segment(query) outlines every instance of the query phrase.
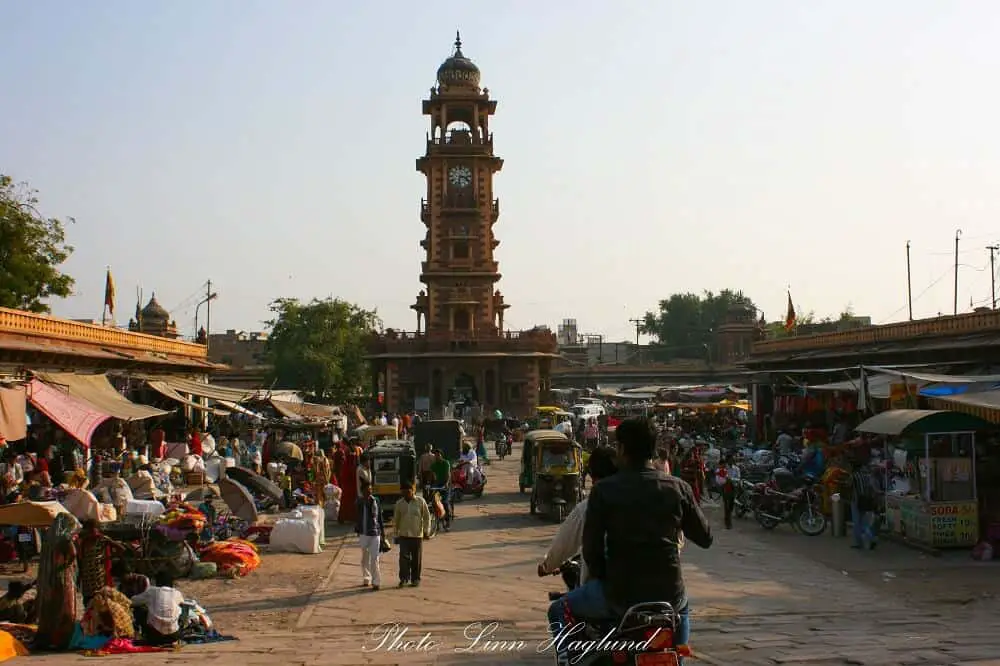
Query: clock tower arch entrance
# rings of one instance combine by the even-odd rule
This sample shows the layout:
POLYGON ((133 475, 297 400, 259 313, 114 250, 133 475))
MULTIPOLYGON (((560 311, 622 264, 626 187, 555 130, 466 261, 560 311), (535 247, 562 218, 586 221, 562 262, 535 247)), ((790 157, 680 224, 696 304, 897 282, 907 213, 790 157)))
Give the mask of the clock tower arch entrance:
POLYGON ((437 70, 437 84, 422 103, 422 112, 430 121, 423 155, 416 160, 416 170, 426 178, 426 193, 420 204, 420 220, 424 226, 423 253, 419 281, 424 284, 411 308, 416 314, 415 332, 388 331, 373 342, 369 357, 373 364, 373 392, 384 391, 387 410, 405 411, 429 404, 431 416, 439 416, 451 386, 436 386, 446 378, 461 378, 484 409, 499 409, 526 417, 549 387, 550 364, 556 356, 556 338, 547 328, 516 332, 505 329, 503 316, 509 307, 497 286, 502 276, 494 252, 499 244, 493 230, 499 218, 500 205, 494 191, 494 177, 503 168, 503 160, 495 154, 490 122, 498 106, 486 88, 480 88, 481 70, 464 54, 460 37, 456 36, 453 51, 437 70))

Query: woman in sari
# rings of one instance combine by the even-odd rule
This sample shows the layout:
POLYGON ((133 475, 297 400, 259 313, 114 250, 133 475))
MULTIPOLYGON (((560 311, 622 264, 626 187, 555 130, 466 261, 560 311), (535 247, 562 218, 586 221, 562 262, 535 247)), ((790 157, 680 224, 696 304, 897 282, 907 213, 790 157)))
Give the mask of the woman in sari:
POLYGON ((352 444, 346 447, 342 469, 336 476, 340 480, 342 489, 341 504, 338 520, 340 524, 355 522, 356 500, 358 496, 357 479, 357 468, 361 452, 360 448, 352 444))
POLYGON ((76 519, 68 513, 62 513, 55 518, 43 542, 40 559, 37 602, 39 610, 39 622, 34 647, 44 650, 62 650, 68 648, 79 616, 79 603, 76 584, 77 564, 74 533, 77 523, 76 519))
POLYGON ((84 522, 78 537, 78 560, 80 585, 84 606, 88 607, 92 597, 105 588, 113 585, 111 570, 112 559, 111 554, 112 543, 101 531, 96 520, 91 519, 84 522))

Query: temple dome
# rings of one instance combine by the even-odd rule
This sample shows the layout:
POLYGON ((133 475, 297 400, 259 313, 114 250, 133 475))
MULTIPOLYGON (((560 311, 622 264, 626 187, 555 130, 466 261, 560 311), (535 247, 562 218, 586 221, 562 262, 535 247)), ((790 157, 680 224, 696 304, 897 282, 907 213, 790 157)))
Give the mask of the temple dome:
POLYGON ((165 322, 169 320, 169 312, 156 300, 154 292, 148 304, 141 311, 143 323, 147 322, 160 321, 165 322))
POLYGON ((437 80, 440 86, 447 88, 452 87, 460 87, 478 89, 481 77, 479 68, 462 53, 460 35, 456 33, 455 49, 453 55, 443 62, 437 71, 437 80))

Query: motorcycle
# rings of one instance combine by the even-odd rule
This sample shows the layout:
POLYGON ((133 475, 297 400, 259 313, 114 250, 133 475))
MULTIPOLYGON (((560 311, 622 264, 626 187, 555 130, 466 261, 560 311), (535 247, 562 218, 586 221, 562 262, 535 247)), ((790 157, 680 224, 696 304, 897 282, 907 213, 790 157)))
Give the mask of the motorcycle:
POLYGON ((734 497, 733 514, 738 518, 743 518, 753 512, 755 504, 759 495, 763 490, 766 484, 758 484, 742 479, 734 484, 734 497))
MULTIPOLYGON (((678 666, 680 657, 673 640, 678 621, 677 614, 668 602, 647 602, 630 606, 619 620, 589 620, 585 618, 577 618, 585 625, 564 642, 568 644, 630 645, 635 649, 611 651, 587 648, 578 652, 570 650, 567 655, 568 663, 586 666, 596 666, 600 664, 678 666)), ((573 557, 550 575, 560 574, 568 590, 576 589, 580 581, 580 557, 573 557)), ((563 596, 563 592, 549 592, 549 601, 555 601, 563 596)), ((556 663, 562 663, 556 654, 556 663)))
POLYGON ((485 471, 479 468, 478 479, 473 481, 469 463, 463 462, 454 466, 452 470, 452 499, 453 503, 462 499, 465 495, 470 494, 478 498, 482 496, 487 482, 485 471))
POLYGON ((501 436, 496 439, 494 444, 497 457, 501 462, 506 456, 511 455, 512 449, 512 439, 510 435, 505 436, 501 436))
POLYGON ((773 529, 782 523, 788 523, 805 535, 816 536, 823 534, 827 526, 827 519, 821 510, 821 503, 813 481, 807 478, 802 480, 803 485, 789 491, 781 490, 774 480, 755 489, 751 505, 756 519, 764 529, 773 529))

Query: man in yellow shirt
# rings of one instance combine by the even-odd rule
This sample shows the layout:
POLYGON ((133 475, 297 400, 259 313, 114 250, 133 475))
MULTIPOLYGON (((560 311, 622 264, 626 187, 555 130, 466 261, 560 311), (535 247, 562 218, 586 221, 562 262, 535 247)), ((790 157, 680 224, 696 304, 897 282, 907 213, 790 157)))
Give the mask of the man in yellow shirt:
POLYGON ((393 522, 395 539, 399 547, 399 588, 409 583, 416 587, 420 582, 422 561, 422 540, 429 538, 431 516, 428 506, 423 498, 415 495, 413 483, 404 483, 400 486, 404 496, 395 505, 393 522))

